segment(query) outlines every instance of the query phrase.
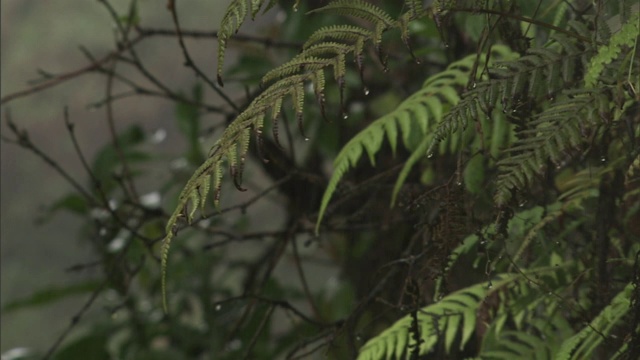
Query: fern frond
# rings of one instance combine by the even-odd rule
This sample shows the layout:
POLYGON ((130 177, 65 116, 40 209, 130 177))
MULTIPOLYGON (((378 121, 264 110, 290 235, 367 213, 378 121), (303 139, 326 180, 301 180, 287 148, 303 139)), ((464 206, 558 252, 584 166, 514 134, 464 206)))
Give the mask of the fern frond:
POLYGON ((507 151, 511 154, 498 162, 498 167, 501 173, 497 179, 497 187, 495 201, 499 206, 506 205, 511 198, 513 191, 525 188, 534 178, 544 170, 548 159, 555 164, 561 164, 564 150, 578 147, 584 140, 582 133, 601 123, 605 119, 609 118, 611 113, 610 102, 606 95, 597 91, 585 91, 560 98, 528 124, 529 128, 519 132, 519 140, 507 151))
MULTIPOLYGON (((237 189, 242 190, 242 177, 245 160, 248 151, 252 130, 260 150, 264 119, 270 111, 275 141, 277 142, 277 121, 285 99, 290 99, 301 134, 305 138, 302 121, 305 98, 305 84, 312 83, 316 98, 324 115, 324 104, 325 70, 329 67, 333 68, 334 77, 339 86, 342 100, 342 91, 346 69, 346 58, 352 55, 359 70, 362 71, 362 56, 365 44, 369 42, 379 48, 382 32, 391 27, 399 25, 388 15, 380 9, 361 0, 349 2, 340 0, 329 4, 322 9, 356 16, 374 22, 375 32, 353 26, 330 26, 319 30, 310 37, 300 54, 288 62, 266 74, 263 79, 263 84, 269 84, 227 128, 211 150, 207 159, 194 173, 178 197, 178 203, 166 226, 166 235, 162 247, 162 282, 163 304, 166 312, 166 272, 169 248, 171 241, 178 231, 178 220, 185 217, 189 224, 192 220, 198 207, 203 209, 212 181, 214 204, 218 207, 223 174, 222 164, 226 162, 229 168, 229 173, 237 189)), ((239 28, 249 12, 254 16, 261 8, 266 0, 234 0, 227 9, 219 33, 219 61, 218 68, 219 82, 227 39, 239 28)), ((267 5, 265 11, 275 5, 275 1, 270 1, 267 5)))
MULTIPOLYGON (((251 17, 253 20, 267 0, 232 0, 228 6, 222 20, 217 34, 218 38, 218 55, 217 76, 218 82, 222 87, 223 83, 222 78, 222 73, 226 51, 227 42, 230 37, 237 32, 244 22, 249 12, 251 13, 251 17)), ((264 10, 266 12, 278 3, 274 0, 269 0, 264 10)), ((296 0, 295 7, 300 0, 296 0)))
POLYGON ((596 348, 604 341, 604 337, 608 336, 614 326, 619 325, 626 314, 630 309, 631 297, 634 287, 630 282, 622 291, 615 296, 608 306, 603 309, 600 314, 579 332, 565 341, 560 349, 555 355, 554 359, 561 360, 569 360, 586 359, 590 358, 596 348))
POLYGON ((331 26, 323 27, 312 34, 303 46, 304 50, 323 40, 343 41, 354 44, 358 42, 362 43, 360 50, 364 45, 364 40, 373 38, 373 32, 364 28, 351 25, 333 25, 331 26))
POLYGON ((587 69, 584 80, 586 88, 593 88, 596 84, 599 77, 607 64, 611 63, 611 61, 619 57, 623 48, 632 46, 637 40, 640 35, 640 12, 636 12, 634 16, 631 16, 618 32, 611 37, 609 43, 606 45, 599 47, 598 52, 591 60, 587 69))
MULTIPOLYGON (((375 337, 369 340, 360 350, 357 360, 367 360, 400 359, 411 351, 412 347, 419 346, 420 356, 433 351, 438 343, 443 344, 446 352, 450 353, 455 344, 461 351, 471 338, 476 329, 478 318, 477 313, 488 297, 498 297, 501 309, 495 313, 509 313, 512 317, 518 314, 509 310, 514 304, 515 299, 519 299, 523 292, 531 288, 527 280, 529 276, 541 276, 545 274, 553 274, 559 271, 558 267, 552 266, 529 270, 528 274, 502 274, 497 276, 489 284, 483 283, 477 284, 452 293, 435 303, 421 309, 417 314, 420 328, 422 343, 418 345, 408 334, 413 320, 411 314, 404 317, 375 337)), ((534 314, 531 310, 535 308, 538 297, 528 297, 529 302, 525 302, 525 309, 519 312, 534 314)), ((530 336, 528 343, 533 344, 540 344, 539 340, 530 336)), ((501 334, 510 334, 499 329, 489 329, 501 334)), ((526 350, 531 352, 531 344, 526 350)), ((491 326, 495 326, 493 319, 491 326)), ((569 266, 564 263, 562 267, 569 266)))
MULTIPOLYGON (((413 131, 419 131, 424 139, 413 152, 398 179, 393 195, 392 204, 399 189, 407 175, 412 165, 424 156, 431 139, 431 131, 441 120, 449 107, 456 104, 460 99, 458 93, 469 81, 469 77, 474 64, 478 60, 475 55, 471 55, 452 64, 444 71, 427 79, 422 88, 404 101, 392 112, 375 121, 349 141, 342 149, 334 161, 334 171, 323 196, 316 227, 317 232, 331 198, 344 174, 352 167, 356 166, 364 151, 367 155, 372 165, 375 165, 375 155, 380 149, 386 136, 394 153, 397 147, 398 134, 401 133, 404 146, 409 149, 415 148, 410 143, 410 136, 413 131)), ((514 55, 506 47, 496 46, 492 55, 497 59, 504 59, 514 55)), ((483 56, 479 61, 485 61, 483 56)))
POLYGON ((312 71, 325 68, 326 67, 335 64, 335 60, 331 59, 312 57, 298 57, 268 72, 262 79, 262 83, 265 84, 275 79, 289 76, 304 71, 312 71))
MULTIPOLYGON (((421 345, 414 344, 408 333, 413 320, 411 316, 406 316, 401 319, 377 336, 369 340, 360 350, 357 360, 375 360, 401 358, 414 346, 420 346, 420 354, 428 352, 438 341, 438 334, 442 334, 446 328, 455 326, 457 329, 462 322, 463 334, 460 343, 461 348, 469 340, 476 326, 476 311, 482 301, 490 291, 486 284, 477 284, 451 294, 438 302, 424 308, 418 312, 418 316, 421 336, 424 341, 421 345)), ((507 284, 515 276, 509 276, 499 284, 500 287, 507 284)), ((446 342, 454 342, 447 338, 446 342)))
POLYGON ((449 112, 436 130, 434 140, 428 149, 431 153, 438 143, 457 130, 466 128, 469 122, 491 114, 493 110, 501 104, 504 112, 509 113, 515 111, 519 104, 526 99, 538 99, 551 98, 557 92, 571 84, 580 64, 585 64, 593 50, 586 44, 578 43, 562 34, 553 34, 551 42, 546 47, 530 49, 526 55, 516 60, 500 62, 489 68, 490 80, 478 82, 474 88, 466 93, 461 102, 449 112))
POLYGON ((401 131, 405 146, 409 146, 409 136, 414 125, 425 135, 429 126, 441 120, 445 104, 454 104, 458 101, 457 88, 466 84, 474 56, 470 56, 452 65, 448 69, 433 79, 428 79, 421 90, 415 93, 399 105, 397 109, 372 123, 348 142, 339 153, 334 161, 334 171, 322 199, 316 228, 317 232, 329 202, 340 180, 349 169, 356 166, 364 150, 367 154, 371 163, 375 166, 375 155, 379 151, 386 136, 394 153, 397 147, 397 135, 401 131))
POLYGON ((374 24, 381 24, 380 26, 387 28, 391 27, 394 23, 394 20, 385 11, 374 5, 363 0, 336 0, 321 8, 308 12, 312 13, 324 11, 328 11, 342 15, 358 17, 366 20, 374 24))
POLYGON ((397 25, 391 17, 385 11, 374 5, 362 0, 338 0, 332 2, 325 6, 310 12, 310 13, 323 11, 328 11, 342 15, 353 16, 363 19, 372 23, 374 27, 373 37, 373 41, 379 51, 379 45, 382 40, 382 34, 387 30, 397 25))

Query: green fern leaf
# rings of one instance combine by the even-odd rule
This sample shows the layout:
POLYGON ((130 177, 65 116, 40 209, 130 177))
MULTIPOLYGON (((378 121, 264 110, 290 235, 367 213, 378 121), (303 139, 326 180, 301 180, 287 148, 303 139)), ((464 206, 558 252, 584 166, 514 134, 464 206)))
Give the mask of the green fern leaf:
POLYGON ((611 63, 611 61, 619 57, 620 53, 625 46, 630 47, 635 43, 640 35, 640 12, 636 12, 622 27, 621 30, 612 36, 608 44, 603 46, 599 47, 597 55, 592 58, 590 62, 584 78, 586 88, 593 88, 596 84, 599 77, 607 64, 611 63))
POLYGON ((460 103, 449 112, 436 130, 433 142, 429 148, 429 152, 433 152, 438 144, 454 132, 466 128, 470 121, 477 121, 485 116, 489 116, 493 111, 501 103, 504 112, 512 112, 523 98, 541 99, 548 97, 572 83, 577 71, 577 63, 585 63, 593 51, 589 44, 583 44, 577 45, 575 39, 571 39, 564 35, 555 33, 551 36, 552 40, 546 47, 530 49, 527 54, 519 59, 499 62, 489 68, 491 79, 477 83, 473 89, 466 93, 460 103))
MULTIPOLYGON (((455 328, 458 332, 462 323, 462 336, 459 347, 463 348, 470 339, 476 327, 476 311, 486 297, 491 293, 498 291, 513 282, 521 279, 519 275, 506 274, 496 277, 501 280, 495 280, 490 288, 484 283, 474 285, 448 295, 438 302, 421 309, 418 314, 421 336, 424 341, 420 346, 420 354, 429 353, 438 342, 440 334, 445 334, 445 341, 449 343, 448 348, 452 347, 454 342, 452 332, 446 329, 455 328)), ((369 340, 360 350, 357 360, 378 360, 395 358, 402 358, 402 354, 413 344, 411 339, 407 342, 409 335, 409 329, 413 320, 412 315, 407 315, 377 336, 369 340)))
POLYGON ((588 91, 580 93, 572 93, 570 97, 560 98, 547 109, 537 116, 530 124, 531 129, 520 131, 519 139, 507 152, 520 154, 508 156, 497 163, 500 173, 497 180, 497 187, 495 201, 500 206, 506 205, 511 198, 512 191, 525 188, 533 179, 545 169, 547 158, 558 165, 562 160, 562 152, 566 149, 580 145, 583 140, 581 129, 588 129, 601 123, 603 115, 611 112, 609 102, 604 94, 594 91, 588 91))
MULTIPOLYGON (((349 168, 356 166, 364 148, 371 162, 375 166, 375 155, 382 145, 385 133, 390 130, 387 135, 394 150, 396 146, 397 128, 401 129, 406 147, 411 131, 412 124, 416 124, 425 135, 429 124, 441 120, 435 117, 442 114, 442 101, 456 100, 458 91, 452 88, 464 84, 454 82, 461 79, 458 73, 462 72, 458 68, 462 62, 451 65, 449 70, 451 74, 451 85, 444 85, 440 82, 426 82, 422 90, 414 94, 406 100, 393 112, 375 121, 349 141, 337 156, 334 162, 334 172, 325 191, 322 201, 317 224, 316 233, 319 229, 319 225, 331 198, 340 180, 349 168), (441 92, 447 94, 440 96, 441 92), (433 117, 433 121, 429 120, 433 117)), ((468 56, 466 63, 473 60, 468 56)))
POLYGON ((349 25, 334 25, 321 28, 312 34, 302 47, 305 49, 309 48, 315 44, 324 40, 342 41, 354 44, 361 42, 356 49, 356 53, 361 53, 364 47, 364 39, 371 39, 375 36, 371 31, 360 27, 349 25))
POLYGON ((325 11, 330 11, 342 15, 352 16, 361 18, 376 24, 381 23, 386 28, 391 27, 394 23, 394 21, 388 14, 378 7, 362 0, 336 0, 321 8, 308 12, 311 13, 325 11))
POLYGON ((616 295, 608 306, 604 308, 596 318, 592 320, 590 324, 586 326, 579 332, 565 341, 560 349, 555 355, 554 359, 561 360, 571 360, 586 359, 590 358, 596 348, 604 340, 603 335, 607 336, 615 325, 619 324, 623 318, 630 309, 630 301, 634 286, 630 282, 623 291, 616 295))
MULTIPOLYGON (((402 132, 403 140, 405 147, 412 148, 409 137, 414 126, 421 131, 424 139, 413 152, 399 176, 392 197, 392 204, 396 203, 395 198, 411 167, 426 154, 426 149, 431 142, 430 128, 434 127, 441 122, 446 107, 456 104, 459 100, 458 91, 469 82, 469 75, 474 63, 477 59, 474 54, 450 65, 448 69, 426 80, 422 89, 409 97, 392 112, 373 122, 345 145, 334 161, 334 171, 323 196, 316 227, 317 232, 331 198, 340 180, 349 168, 356 166, 364 148, 373 166, 375 163, 375 156, 383 142, 385 133, 394 152, 397 146, 397 140, 398 128, 402 132)), ((509 58, 514 55, 505 47, 495 46, 493 56, 497 59, 509 58)))
MULTIPOLYGON (((247 15, 250 9, 252 20, 257 15, 266 0, 250 0, 249 4, 246 0, 232 0, 228 6, 222 20, 217 34, 218 38, 218 57, 217 74, 218 82, 222 87, 222 72, 224 63, 224 59, 226 51, 227 42, 230 37, 237 32, 244 22, 247 15)), ((269 0, 264 12, 266 12, 278 3, 274 0, 269 0)))

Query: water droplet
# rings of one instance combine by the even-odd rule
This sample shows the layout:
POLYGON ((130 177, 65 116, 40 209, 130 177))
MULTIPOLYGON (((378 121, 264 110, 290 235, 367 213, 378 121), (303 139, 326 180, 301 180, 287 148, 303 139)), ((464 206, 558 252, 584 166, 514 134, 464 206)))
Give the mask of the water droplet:
POLYGON ((347 114, 346 112, 342 114, 343 119, 346 120, 349 118, 348 112, 347 114))
POLYGON ((449 44, 446 42, 445 41, 444 46, 445 48, 449 48, 449 44))
POLYGON ((167 131, 162 128, 160 128, 155 131, 154 132, 151 137, 150 140, 151 143, 156 144, 160 143, 166 139, 167 135, 167 131))
POLYGON ((152 208, 157 208, 160 206, 161 202, 161 194, 158 192, 151 192, 140 197, 140 204, 147 207, 152 208))
POLYGON ((112 253, 115 253, 119 251, 124 247, 126 243, 126 239, 124 237, 120 237, 120 233, 117 237, 110 242, 107 247, 107 250, 112 253))
POLYGON ((309 141, 310 139, 311 138, 305 137, 304 136, 304 141, 309 141))
POLYGON ((600 159, 601 162, 606 162, 607 161, 606 157, 602 156, 600 159))
POLYGON ((427 156, 427 158, 432 158, 434 155, 434 153, 428 153, 427 156))
POLYGON ((369 95, 370 91, 367 87, 364 87, 363 92, 364 90, 364 94, 365 96, 369 95))
POLYGON ((462 182, 461 181, 457 181, 459 182, 456 182, 457 187, 458 186, 462 186, 462 182))
POLYGON ((526 200, 521 202, 520 202, 518 206, 520 207, 524 207, 526 205, 527 201, 526 200))
POLYGON ((488 289, 492 289, 493 287, 493 286, 492 282, 489 282, 487 286, 488 289))
POLYGON ((477 86, 477 83, 475 82, 473 82, 472 87, 474 90, 477 86))
POLYGON ((221 309, 221 305, 219 304, 218 304, 215 306, 215 310, 218 311, 222 310, 221 309))
POLYGON ((296 3, 298 2, 294 3, 293 7, 293 11, 296 12, 298 11, 298 3, 296 3))

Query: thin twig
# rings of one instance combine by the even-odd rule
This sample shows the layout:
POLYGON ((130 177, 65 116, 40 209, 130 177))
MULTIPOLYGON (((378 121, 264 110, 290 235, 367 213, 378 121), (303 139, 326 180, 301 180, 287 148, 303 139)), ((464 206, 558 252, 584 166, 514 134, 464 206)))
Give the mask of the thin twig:
POLYGON ((240 109, 230 97, 224 92, 210 79, 207 76, 194 62, 189 53, 184 42, 175 3, 178 0, 170 0, 168 3, 168 8, 171 14, 176 31, 179 44, 185 59, 185 66, 192 68, 195 72, 197 76, 201 78, 230 106, 238 113, 240 113, 240 109))
MULTIPOLYGON (((9 128, 13 132, 17 139, 14 142, 18 145, 29 150, 39 157, 57 172, 74 188, 85 198, 90 205, 95 205, 99 202, 85 190, 77 181, 52 158, 42 151, 32 143, 26 130, 19 130, 12 120, 10 112, 7 110, 5 114, 9 128)), ((6 141, 10 140, 6 138, 2 139, 6 141)))
POLYGON ((128 49, 131 48, 143 39, 143 36, 138 36, 117 50, 110 53, 101 59, 89 65, 79 69, 66 73, 60 75, 24 90, 8 94, 0 99, 0 105, 3 105, 9 102, 44 90, 90 72, 98 68, 104 64, 112 60, 128 49))
MULTIPOLYGON (((311 308, 316 318, 322 319, 321 314, 312 295, 301 264, 300 259, 296 238, 294 233, 288 234, 291 238, 291 242, 293 251, 294 263, 302 286, 304 293, 311 308)), ((297 228, 292 227, 292 233, 297 228)))
MULTIPOLYGON (((298 42, 292 42, 276 40, 269 38, 252 36, 244 34, 235 34, 229 39, 230 41, 256 43, 266 47, 279 48, 283 48, 295 50, 301 50, 303 44, 298 42)), ((137 27, 136 31, 140 34, 147 36, 160 36, 171 37, 178 36, 178 33, 174 30, 169 29, 149 28, 137 27)), ((218 38, 218 31, 206 31, 182 30, 181 33, 182 37, 198 39, 218 38)))
POLYGON ((106 110, 107 122, 112 142, 117 156, 122 164, 123 178, 127 185, 125 192, 133 202, 137 202, 138 196, 128 163, 123 151, 121 144, 119 143, 117 133, 115 127, 115 123, 113 111, 113 106, 111 99, 113 88, 113 75, 117 62, 113 60, 109 75, 107 75, 106 94, 106 110))

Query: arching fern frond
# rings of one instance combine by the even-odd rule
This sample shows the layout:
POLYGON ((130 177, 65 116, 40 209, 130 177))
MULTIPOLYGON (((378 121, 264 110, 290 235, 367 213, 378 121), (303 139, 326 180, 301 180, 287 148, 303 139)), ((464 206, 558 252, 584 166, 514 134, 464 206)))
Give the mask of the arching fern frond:
POLYGON ((466 128, 469 122, 491 114, 493 110, 501 103, 503 111, 508 113, 515 112, 520 105, 529 99, 536 99, 553 98, 556 92, 573 85, 573 80, 580 68, 585 65, 593 51, 588 44, 581 43, 569 38, 562 34, 553 34, 551 43, 547 47, 530 49, 526 55, 516 60, 498 63, 489 69, 490 76, 489 80, 478 82, 474 88, 465 94, 463 100, 448 113, 436 130, 435 139, 428 149, 433 150, 437 144, 458 129, 466 128))
POLYGON ((320 230, 318 229, 330 200, 337 187, 340 180, 349 169, 356 166, 362 154, 366 152, 372 165, 375 165, 375 155, 379 151, 386 135, 394 154, 396 150, 398 133, 401 132, 405 146, 409 148, 409 138, 412 128, 420 129, 422 133, 426 135, 428 127, 441 120, 444 106, 457 103, 459 99, 458 88, 465 85, 468 81, 469 70, 473 64, 473 55, 449 66, 447 70, 441 73, 436 77, 425 82, 422 89, 408 98, 392 112, 375 121, 349 141, 342 149, 334 161, 334 171, 323 196, 316 227, 316 233, 320 230))
MULTIPOLYGON (((426 154, 425 147, 431 142, 423 140, 417 148, 410 143, 410 136, 413 131, 419 131, 421 137, 427 140, 431 139, 431 130, 442 120, 443 116, 451 106, 457 104, 460 98, 458 94, 464 86, 468 84, 472 68, 478 59, 475 55, 471 55, 452 64, 444 71, 426 80, 422 88, 404 101, 392 112, 375 121, 349 141, 342 149, 334 161, 334 171, 323 196, 316 227, 317 232, 331 198, 337 187, 340 180, 349 169, 356 166, 362 155, 366 153, 372 165, 375 165, 375 156, 382 146, 385 136, 389 142, 394 153, 397 147, 398 134, 402 134, 402 139, 405 147, 414 151, 408 162, 412 164, 426 154)), ((492 55, 495 59, 504 59, 515 56, 510 50, 502 46, 495 46, 492 55)), ((399 186, 397 185, 394 194, 394 200, 399 186)), ((482 56, 479 61, 485 61, 482 56)))
POLYGON ((497 188, 495 198, 496 203, 500 206, 505 205, 511 199, 513 191, 525 188, 533 179, 545 169, 548 159, 559 167, 563 160, 565 150, 579 147, 584 141, 584 131, 588 133, 598 125, 611 119, 611 105, 610 100, 604 93, 597 91, 583 91, 570 93, 558 98, 551 106, 529 122, 528 128, 519 132, 519 137, 515 144, 508 150, 509 155, 497 163, 501 173, 497 177, 497 188))
POLYGON ((364 41, 373 38, 373 32, 367 29, 349 25, 333 25, 331 26, 323 27, 312 34, 302 47, 306 49, 322 40, 328 40, 343 41, 354 44, 360 42, 361 46, 364 46, 364 41))
POLYGON ((381 24, 380 26, 392 27, 394 21, 387 13, 378 7, 372 4, 362 0, 336 0, 323 7, 309 12, 310 13, 325 11, 330 11, 338 14, 358 17, 376 24, 381 24))
MULTIPOLYGON (((554 359, 561 360, 574 360, 591 358, 595 350, 605 339, 616 325, 620 325, 623 321, 623 317, 629 312, 632 294, 634 287, 630 282, 622 291, 615 296, 608 306, 603 309, 600 314, 579 332, 564 342, 559 350, 555 355, 554 359)), ((640 331, 636 327, 635 331, 640 331)))
POLYGON ((603 46, 599 47, 598 52, 591 60, 585 76, 585 87, 590 88, 595 86, 601 73, 607 64, 611 63, 611 61, 619 57, 620 53, 624 47, 631 47, 636 42, 640 36, 640 12, 635 12, 634 16, 630 17, 628 21, 622 26, 621 30, 612 36, 608 44, 603 46))
MULTIPOLYGON (((267 0, 232 0, 227 9, 221 23, 217 34, 218 38, 218 52, 217 79, 219 84, 223 86, 222 73, 226 51, 227 42, 230 37, 238 31, 250 11, 253 20, 267 0)), ((270 0, 263 11, 266 12, 278 3, 274 0, 270 0)), ((297 6, 300 0, 296 0, 295 6, 297 6)))
MULTIPOLYGON (((441 343, 446 353, 451 354, 454 346, 462 350, 472 337, 478 325, 478 311, 485 306, 486 299, 492 299, 500 309, 494 309, 488 313, 504 314, 512 319, 518 319, 521 327, 528 326, 525 321, 537 318, 534 309, 540 300, 538 296, 525 296, 531 289, 528 278, 535 275, 541 278, 546 274, 550 274, 549 279, 557 277, 553 274, 561 270, 556 265, 529 270, 527 274, 501 274, 489 283, 482 283, 471 286, 450 294, 437 302, 421 309, 417 314, 422 344, 416 344, 409 331, 413 320, 411 315, 405 316, 377 336, 369 340, 360 350, 358 360, 404 359, 415 346, 419 346, 419 355, 429 354, 441 343)), ((506 318, 501 315, 486 323, 495 334, 506 336, 509 335, 505 326, 506 318)), ((533 345, 540 344, 540 339, 529 335, 529 344, 520 358, 527 358, 526 354, 531 352, 533 345)), ((554 287, 565 285, 557 282, 554 287)), ((512 354, 507 359, 517 358, 512 354)), ((570 265, 563 264, 561 269, 570 265)))
MULTIPOLYGON (((177 206, 166 224, 166 235, 162 247, 162 288, 164 309, 167 310, 166 295, 166 272, 169 248, 172 239, 177 233, 179 219, 186 219, 188 223, 192 221, 198 206, 203 207, 210 187, 209 183, 213 181, 213 195, 216 208, 219 202, 224 162, 227 166, 235 187, 242 191, 242 174, 252 132, 260 149, 264 119, 270 111, 275 140, 277 142, 277 119, 281 112, 284 101, 289 99, 294 110, 300 131, 304 137, 302 121, 305 100, 305 84, 312 83, 316 99, 324 115, 324 105, 325 69, 332 67, 336 81, 340 89, 341 104, 347 58, 352 56, 358 68, 362 73, 362 56, 365 44, 370 43, 379 50, 382 32, 398 24, 391 17, 378 8, 361 1, 350 2, 336 1, 318 10, 328 10, 363 18, 373 23, 374 31, 351 26, 331 26, 318 30, 309 40, 300 54, 288 62, 266 74, 263 79, 263 84, 269 84, 225 130, 210 152, 208 158, 196 171, 187 183, 179 196, 177 206)), ((253 0, 248 6, 246 1, 234 0, 225 14, 219 35, 220 46, 219 53, 219 75, 221 70, 226 41, 239 27, 249 11, 255 16, 265 1, 253 0)), ((271 1, 266 8, 273 6, 275 2, 271 1)))

